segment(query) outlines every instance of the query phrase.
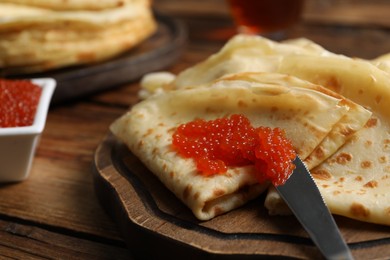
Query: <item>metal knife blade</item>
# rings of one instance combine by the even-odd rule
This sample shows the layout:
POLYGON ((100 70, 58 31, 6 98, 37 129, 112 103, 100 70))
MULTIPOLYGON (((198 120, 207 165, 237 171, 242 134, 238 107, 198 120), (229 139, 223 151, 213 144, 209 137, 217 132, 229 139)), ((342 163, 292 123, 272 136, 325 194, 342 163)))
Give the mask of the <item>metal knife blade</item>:
POLYGON ((325 203, 309 171, 299 157, 297 156, 293 163, 297 166, 285 184, 275 187, 281 196, 299 221, 308 233, 314 243, 319 249, 326 259, 354 259, 338 228, 333 217, 325 203))

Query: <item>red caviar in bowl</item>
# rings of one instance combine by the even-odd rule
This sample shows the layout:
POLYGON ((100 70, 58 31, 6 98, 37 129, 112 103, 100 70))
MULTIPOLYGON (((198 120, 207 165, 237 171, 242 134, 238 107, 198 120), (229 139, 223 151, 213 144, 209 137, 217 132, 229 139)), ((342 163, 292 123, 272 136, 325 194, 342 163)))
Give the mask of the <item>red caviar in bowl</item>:
POLYGON ((256 177, 259 182, 270 181, 276 186, 284 184, 296 166, 291 162, 297 156, 291 143, 285 136, 284 131, 278 128, 261 127, 255 128, 251 125, 249 119, 242 115, 235 114, 227 118, 220 118, 208 121, 202 119, 198 119, 179 126, 173 135, 173 139, 172 143, 173 147, 182 157, 194 159, 198 170, 205 175, 222 174, 226 172, 229 166, 238 166, 253 165, 257 168, 256 177))
POLYGON ((0 127, 12 127, 29 126, 33 124, 42 89, 38 86, 28 80, 14 80, 0 79, 0 127))

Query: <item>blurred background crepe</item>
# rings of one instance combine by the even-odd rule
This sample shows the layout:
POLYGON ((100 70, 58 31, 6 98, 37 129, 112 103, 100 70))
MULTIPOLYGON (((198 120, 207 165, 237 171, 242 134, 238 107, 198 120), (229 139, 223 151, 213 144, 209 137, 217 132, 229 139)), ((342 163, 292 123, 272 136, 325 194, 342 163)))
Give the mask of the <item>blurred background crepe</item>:
POLYGON ((109 4, 110 1, 101 1, 108 4, 96 10, 91 10, 92 3, 86 2, 84 6, 82 1, 76 2, 64 2, 30 1, 17 1, 13 2, 8 0, 8 3, 0 3, 1 14, 0 27, 1 40, 0 41, 1 47, 0 66, 10 73, 28 73, 41 72, 57 68, 80 64, 84 64, 102 61, 124 52, 134 47, 156 31, 156 23, 152 13, 149 1, 125 1, 109 4))
POLYGON ((128 4, 140 3, 145 4, 150 4, 150 0, 101 0, 97 1, 93 0, 69 0, 65 1, 57 0, 3 0, 0 2, 22 5, 38 7, 61 11, 62 10, 75 10, 73 11, 82 10, 90 10, 95 11, 113 8, 119 7, 128 4))
POLYGON ((161 69, 175 62, 179 56, 185 44, 186 34, 184 26, 178 21, 154 12, 152 8, 152 2, 147 0, 118 0, 96 1, 51 1, 39 0, 33 1, 23 0, 0 1, 0 76, 12 78, 39 77, 51 77, 57 80, 57 88, 53 97, 52 103, 59 103, 82 97, 135 80, 148 72, 161 69))

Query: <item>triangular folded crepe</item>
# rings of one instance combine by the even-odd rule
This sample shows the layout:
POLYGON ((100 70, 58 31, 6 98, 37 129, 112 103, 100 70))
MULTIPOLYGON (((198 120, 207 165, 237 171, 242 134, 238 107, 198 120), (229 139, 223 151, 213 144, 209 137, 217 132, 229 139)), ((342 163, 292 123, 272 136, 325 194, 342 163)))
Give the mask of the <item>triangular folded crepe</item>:
POLYGON ((127 113, 111 125, 111 131, 130 148, 133 153, 181 200, 192 210, 195 216, 201 220, 207 220, 237 207, 257 196, 268 187, 267 183, 259 184, 251 173, 255 168, 251 166, 230 168, 226 174, 220 174, 206 177, 198 173, 193 160, 183 158, 174 151, 171 146, 173 132, 179 125, 200 118, 208 120, 236 114, 242 114, 249 118, 253 126, 279 127, 285 130, 286 134, 301 157, 305 158, 316 148, 329 133, 337 122, 348 112, 349 107, 344 105, 342 99, 335 98, 305 86, 312 84, 298 79, 291 79, 287 86, 273 82, 258 82, 251 80, 230 78, 217 81, 198 88, 178 90, 155 95, 137 104, 127 113))
POLYGON ((365 221, 390 225, 390 108, 390 78, 386 55, 372 61, 351 58, 334 54, 309 41, 302 40, 277 43, 258 36, 240 36, 235 37, 226 44, 221 51, 213 55, 208 59, 180 73, 174 81, 168 86, 162 88, 175 89, 206 83, 224 76, 240 72, 275 72, 292 75, 325 87, 364 107, 372 112, 372 116, 364 127, 358 131, 333 155, 317 167, 311 170, 330 209, 333 213, 365 221))
POLYGON ((348 108, 347 113, 336 123, 328 134, 314 150, 306 157, 301 157, 304 161, 307 167, 311 169, 317 166, 335 152, 350 138, 365 125, 371 116, 371 112, 361 106, 342 96, 319 85, 316 85, 285 74, 269 73, 258 73, 249 72, 245 73, 239 73, 224 77, 224 79, 237 80, 245 80, 249 82, 255 82, 258 84, 265 85, 269 84, 274 86, 274 84, 286 87, 299 87, 311 89, 339 99, 341 100, 342 104, 348 108))

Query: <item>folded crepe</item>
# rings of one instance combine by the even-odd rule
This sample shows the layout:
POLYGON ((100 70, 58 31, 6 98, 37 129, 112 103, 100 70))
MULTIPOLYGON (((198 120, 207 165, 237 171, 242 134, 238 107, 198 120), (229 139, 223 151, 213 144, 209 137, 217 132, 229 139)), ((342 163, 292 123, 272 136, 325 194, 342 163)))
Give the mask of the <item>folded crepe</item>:
POLYGON ((224 77, 224 79, 244 80, 263 85, 278 85, 286 87, 293 87, 291 86, 306 88, 317 91, 341 100, 340 102, 349 109, 344 116, 334 125, 329 133, 325 137, 320 144, 315 147, 308 156, 301 157, 308 168, 311 169, 317 166, 331 155, 333 154, 343 145, 358 131, 364 126, 371 116, 371 112, 363 107, 355 103, 341 95, 334 92, 319 85, 313 84, 288 75, 275 73, 259 73, 248 72, 244 73, 239 73, 224 77))
POLYGON ((372 112, 372 116, 364 127, 360 130, 342 147, 333 155, 312 171, 314 177, 328 206, 333 213, 369 222, 390 225, 390 111, 389 107, 390 97, 390 74, 365 61, 330 58, 323 58, 320 65, 315 57, 305 57, 299 60, 303 62, 296 66, 292 64, 298 60, 294 57, 288 60, 281 68, 283 70, 316 83, 322 84, 367 108, 372 112))
POLYGON ((254 127, 263 126, 284 128, 287 137, 292 143, 298 155, 305 159, 317 147, 332 130, 337 123, 347 114, 350 108, 342 99, 322 93, 308 82, 290 77, 282 84, 259 79, 249 80, 244 77, 223 79, 197 87, 167 92, 152 96, 135 105, 131 110, 114 122, 110 128, 114 135, 124 142, 135 155, 160 179, 162 183, 190 208, 196 217, 201 220, 207 220, 236 208, 256 197, 268 187, 269 183, 258 183, 253 174, 254 166, 236 167, 230 167, 226 174, 218 174, 206 177, 198 172, 195 164, 192 159, 180 157, 172 148, 172 134, 179 125, 200 118, 208 120, 224 117, 234 114, 242 114, 246 116, 254 127))
MULTIPOLYGON (((230 40, 221 50, 204 61, 180 73, 174 80, 155 89, 171 90, 184 88, 195 85, 200 85, 213 80, 240 72, 276 72, 295 76, 327 88, 364 107, 372 113, 371 117, 362 129, 358 130, 341 145, 334 153, 316 167, 312 169, 312 173, 328 206, 332 213, 368 222, 390 225, 390 111, 388 107, 390 103, 390 77, 388 64, 389 56, 385 55, 371 61, 343 56, 334 54, 307 40, 302 39, 279 43, 257 36, 247 36, 239 35, 230 40)), ((279 195, 271 192, 266 201, 266 205, 272 213, 283 212, 282 201, 279 195)))
POLYGON ((41 72, 46 70, 74 65, 93 63, 108 59, 131 49, 151 35, 156 29, 156 24, 148 1, 124 1, 121 5, 99 10, 54 10, 46 8, 7 3, 0 3, 0 66, 4 74, 26 73, 41 72))

